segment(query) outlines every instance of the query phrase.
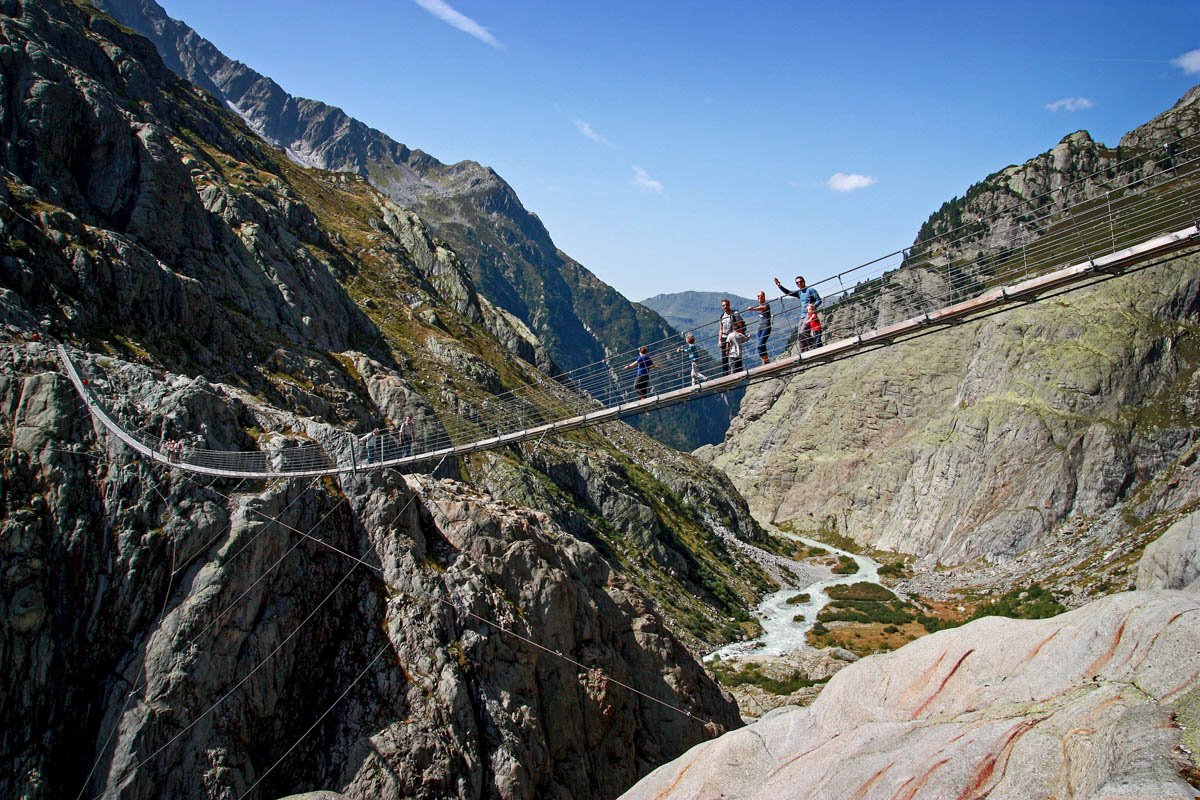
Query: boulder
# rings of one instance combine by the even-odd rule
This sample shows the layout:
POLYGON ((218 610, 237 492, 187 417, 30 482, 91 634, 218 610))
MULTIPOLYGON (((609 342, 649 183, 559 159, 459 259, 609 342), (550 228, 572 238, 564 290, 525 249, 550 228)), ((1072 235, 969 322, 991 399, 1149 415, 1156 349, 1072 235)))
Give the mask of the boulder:
POLYGON ((1057 617, 1032 622, 992 617, 920 639, 892 653, 868 658, 842 669, 810 708, 782 708, 748 727, 697 746, 681 758, 656 770, 621 797, 630 800, 722 797, 726 800, 875 797, 933 798, 954 797, 1195 798, 1196 790, 1182 775, 1197 773, 1184 736, 1195 729, 1200 667, 1200 598, 1181 592, 1159 591, 1117 594, 1057 617))
POLYGON ((1200 510, 1183 517, 1168 529, 1161 537, 1147 547, 1138 566, 1137 589, 1183 589, 1200 579, 1200 510))

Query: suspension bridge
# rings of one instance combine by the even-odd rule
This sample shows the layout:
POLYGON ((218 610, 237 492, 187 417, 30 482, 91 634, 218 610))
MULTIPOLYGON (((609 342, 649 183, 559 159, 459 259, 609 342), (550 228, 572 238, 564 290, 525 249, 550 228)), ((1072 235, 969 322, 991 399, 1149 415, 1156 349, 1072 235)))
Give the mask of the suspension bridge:
POLYGON ((274 452, 209 449, 154 435, 114 414, 97 387, 105 385, 102 366, 94 359, 57 347, 62 367, 97 422, 139 454, 177 470, 230 478, 315 477, 383 468, 409 468, 421 463, 498 448, 601 424, 805 370, 1129 272, 1200 247, 1200 133, 1108 166, 1095 174, 1015 204, 996 217, 969 220, 952 229, 923 236, 917 243, 812 284, 823 297, 824 344, 809 349, 797 332, 806 310, 788 297, 770 300, 770 324, 758 321, 759 330, 770 332, 758 342, 754 313, 747 311, 750 337, 739 358, 726 351, 720 364, 709 351, 717 348, 719 311, 714 309, 714 323, 690 331, 703 346, 696 375, 682 341, 672 338, 644 344, 654 364, 648 388, 636 389, 631 371, 638 352, 629 350, 554 377, 539 373, 526 385, 420 422, 412 435, 393 427, 353 438, 335 449, 308 442, 274 452))

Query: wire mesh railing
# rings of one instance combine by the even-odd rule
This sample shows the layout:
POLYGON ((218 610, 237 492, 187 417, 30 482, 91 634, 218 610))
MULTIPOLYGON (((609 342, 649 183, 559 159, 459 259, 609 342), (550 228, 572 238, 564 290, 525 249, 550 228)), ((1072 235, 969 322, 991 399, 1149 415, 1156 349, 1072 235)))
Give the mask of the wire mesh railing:
MULTIPOLYGON (((496 395, 456 402, 454 411, 415 420, 411 430, 397 424, 331 443, 302 442, 293 437, 266 435, 255 451, 210 450, 204 441, 174 439, 147 431, 129 434, 129 443, 145 454, 185 469, 227 475, 309 475, 412 464, 458 452, 471 452, 518 442, 529 437, 608 420, 706 393, 731 389, 759 376, 777 376, 837 350, 832 341, 864 340, 902 320, 948 318, 947 310, 1000 288, 1048 275, 1069 266, 1119 263, 1114 255, 1162 236, 1196 228, 1200 203, 1200 134, 1105 165, 1103 170, 1024 200, 1003 192, 1004 208, 991 215, 962 219, 945 230, 923 230, 915 244, 813 283, 821 334, 814 337, 810 317, 800 299, 789 296, 769 299, 764 310, 736 309, 744 327, 714 308, 713 321, 688 331, 696 346, 676 337, 644 343, 645 353, 628 350, 553 377, 532 370, 528 384, 496 395)), ((82 376, 77 386, 97 411, 106 408, 96 395, 97 383, 82 376)), ((971 207, 964 204, 960 214, 972 215, 971 207)), ((92 360, 84 371, 98 372, 92 360)))

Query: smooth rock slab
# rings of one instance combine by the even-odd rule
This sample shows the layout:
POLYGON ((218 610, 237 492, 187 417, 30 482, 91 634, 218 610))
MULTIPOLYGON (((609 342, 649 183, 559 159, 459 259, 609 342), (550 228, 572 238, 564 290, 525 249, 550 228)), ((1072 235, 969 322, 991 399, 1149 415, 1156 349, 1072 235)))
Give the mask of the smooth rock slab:
POLYGON ((1159 538, 1147 547, 1138 565, 1137 589, 1183 589, 1200 579, 1200 512, 1193 512, 1180 519, 1159 538))
POLYGON ((1053 619, 1030 621, 991 618, 922 638, 893 653, 867 658, 840 671, 810 709, 782 709, 747 727, 695 747, 682 757, 654 771, 623 796, 626 800, 702 798, 774 800, 872 798, 1093 798, 1194 799, 1198 792, 1180 776, 1189 759, 1173 716, 1200 684, 1200 598, 1183 592, 1149 591, 1114 595, 1053 619))

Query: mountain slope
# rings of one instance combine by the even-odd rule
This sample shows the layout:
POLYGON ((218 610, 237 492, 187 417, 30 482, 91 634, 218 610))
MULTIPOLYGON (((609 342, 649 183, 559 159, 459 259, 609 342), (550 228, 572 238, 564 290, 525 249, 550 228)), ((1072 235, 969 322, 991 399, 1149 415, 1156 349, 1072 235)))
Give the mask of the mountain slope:
POLYGON ((734 309, 744 309, 755 304, 754 300, 727 293, 686 291, 659 295, 641 301, 640 304, 658 313, 679 331, 686 331, 712 324, 720 315, 721 299, 729 299, 734 309))
MULTIPOLYGON (((184 24, 170 18, 154 0, 96 0, 99 7, 154 41, 170 67, 238 112, 257 133, 302 164, 362 175, 399 205, 417 212, 435 235, 450 244, 468 268, 480 293, 530 327, 547 349, 538 360, 539 368, 570 370, 672 335, 671 327, 658 315, 632 303, 558 249, 538 217, 524 208, 513 189, 491 169, 467 160, 450 166, 418 150, 413 150, 327 104, 289 96, 276 82, 227 57, 184 24)), ((709 400, 670 410, 646 421, 661 440, 686 449, 722 439, 728 420, 723 408, 709 400)))
POLYGON ((130 797, 276 796, 332 788, 354 797, 612 797, 655 765, 719 730, 740 724, 735 709, 689 653, 738 636, 751 624, 745 605, 770 585, 760 569, 726 546, 723 536, 764 537, 727 480, 622 425, 437 466, 436 477, 377 472, 309 482, 202 481, 141 461, 102 435, 59 370, 51 344, 69 346, 114 415, 155 438, 199 437, 211 449, 276 451, 305 442, 342 452, 359 435, 411 413, 429 431, 537 375, 494 332, 529 346, 529 331, 482 297, 462 261, 421 222, 357 176, 297 166, 206 95, 168 72, 152 45, 81 2, 0 4, 0 319, 0 538, 4 673, 1 798, 119 794, 130 797))
MULTIPOLYGON (((1123 557, 1197 498, 1200 479, 1190 466, 1196 447, 1197 370, 1200 366, 1200 261, 1193 255, 1091 288, 926 337, 749 390, 726 444, 703 452, 729 474, 760 515, 813 532, 838 532, 863 544, 928 558, 923 564, 959 564, 980 558, 1006 562, 1042 545, 1069 552, 1068 541, 1084 535, 1100 551, 1117 546, 1123 557)), ((1077 132, 1046 154, 994 174, 942 208, 923 227, 915 249, 934 232, 957 229, 974 232, 957 256, 1000 245, 1020 226, 1010 217, 1016 202, 1096 172, 1102 178, 1119 161, 1144 150, 1153 169, 1162 144, 1196 131, 1200 92, 1193 90, 1174 108, 1125 137, 1118 153, 1077 132)), ((912 313, 910 305, 888 301, 866 311, 880 325, 912 313)), ((1130 581, 1128 558, 1108 582, 1103 569, 1090 581, 1103 590, 1130 581)), ((1077 560, 1093 555, 1075 548, 1077 560)), ((1066 563, 1061 579, 1075 571, 1066 563)))

